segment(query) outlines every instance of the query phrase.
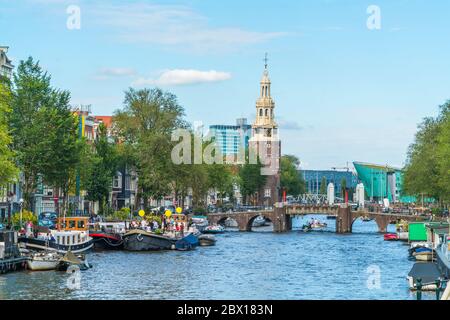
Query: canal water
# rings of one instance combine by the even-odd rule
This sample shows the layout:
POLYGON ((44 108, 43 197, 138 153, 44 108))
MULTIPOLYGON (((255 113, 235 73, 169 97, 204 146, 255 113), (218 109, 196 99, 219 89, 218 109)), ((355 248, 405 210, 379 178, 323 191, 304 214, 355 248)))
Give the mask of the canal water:
MULTIPOLYGON (((330 225, 325 230, 305 233, 298 229, 312 216, 294 220, 294 231, 282 234, 269 233, 266 227, 258 228, 259 232, 243 233, 231 231, 219 236, 215 247, 201 247, 189 252, 176 251, 136 253, 121 251, 91 252, 88 257, 94 268, 81 273, 78 290, 69 284, 71 276, 63 272, 19 272, 0 276, 0 299, 353 299, 393 299, 398 300, 415 299, 415 295, 408 290, 406 277, 414 262, 408 261, 408 246, 401 242, 385 242, 377 230, 376 223, 357 220, 354 225, 354 233, 350 235, 338 235, 334 233, 334 221, 317 216, 330 225)), ((424 298, 433 299, 433 294, 426 294, 424 298)))

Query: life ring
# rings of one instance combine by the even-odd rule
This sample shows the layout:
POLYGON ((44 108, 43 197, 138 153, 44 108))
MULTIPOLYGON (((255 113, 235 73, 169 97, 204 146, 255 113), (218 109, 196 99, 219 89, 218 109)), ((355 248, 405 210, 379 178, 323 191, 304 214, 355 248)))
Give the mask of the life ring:
POLYGON ((138 234, 136 238, 138 240, 136 241, 142 242, 144 240, 141 234, 138 234))

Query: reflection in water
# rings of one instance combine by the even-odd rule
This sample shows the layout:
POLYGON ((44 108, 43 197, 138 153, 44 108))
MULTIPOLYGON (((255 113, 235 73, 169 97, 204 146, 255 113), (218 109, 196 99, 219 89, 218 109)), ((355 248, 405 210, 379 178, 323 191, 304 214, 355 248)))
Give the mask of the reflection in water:
MULTIPOLYGON (((249 233, 229 232, 217 236, 217 245, 213 247, 201 247, 189 252, 176 251, 136 253, 122 251, 114 252, 94 252, 89 254, 89 261, 95 266, 82 274, 80 290, 68 291, 66 284, 69 275, 62 272, 29 272, 13 273, 0 276, 0 299, 7 299, 414 299, 407 286, 406 276, 414 263, 407 259, 407 246, 400 242, 384 242, 382 236, 377 233, 376 223, 357 220, 354 225, 354 235, 335 235, 334 230, 334 220, 327 220, 328 226, 324 231, 305 233, 298 230, 310 217, 294 220, 295 231, 288 233, 255 232, 249 233), (372 265, 379 266, 381 273, 381 288, 372 290, 367 289, 367 268, 372 265)), ((434 295, 424 295, 432 299, 434 295)), ((318 216, 323 222, 326 218, 318 216)), ((256 230, 264 231, 265 227, 256 230)))

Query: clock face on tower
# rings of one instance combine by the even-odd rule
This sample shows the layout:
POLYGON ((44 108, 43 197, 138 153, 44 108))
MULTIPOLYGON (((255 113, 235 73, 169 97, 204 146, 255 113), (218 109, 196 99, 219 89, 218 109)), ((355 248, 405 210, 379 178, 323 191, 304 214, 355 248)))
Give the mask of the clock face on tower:
POLYGON ((271 137, 272 135, 272 129, 268 128, 270 129, 266 129, 266 135, 267 137, 271 137))

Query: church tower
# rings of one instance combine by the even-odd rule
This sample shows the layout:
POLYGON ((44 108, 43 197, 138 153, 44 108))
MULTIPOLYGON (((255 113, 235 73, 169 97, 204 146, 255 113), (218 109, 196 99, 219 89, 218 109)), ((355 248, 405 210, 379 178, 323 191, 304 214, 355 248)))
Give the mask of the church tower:
POLYGON ((267 53, 264 60, 265 66, 260 85, 260 95, 256 102, 256 118, 252 126, 252 137, 249 142, 251 148, 258 156, 264 167, 261 173, 267 176, 266 184, 263 189, 259 191, 258 201, 260 205, 264 205, 271 206, 278 202, 280 197, 280 169, 281 145, 278 134, 278 126, 275 120, 275 116, 274 111, 275 107, 275 103, 271 96, 271 83, 268 70, 267 57, 267 53))

